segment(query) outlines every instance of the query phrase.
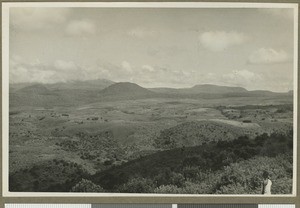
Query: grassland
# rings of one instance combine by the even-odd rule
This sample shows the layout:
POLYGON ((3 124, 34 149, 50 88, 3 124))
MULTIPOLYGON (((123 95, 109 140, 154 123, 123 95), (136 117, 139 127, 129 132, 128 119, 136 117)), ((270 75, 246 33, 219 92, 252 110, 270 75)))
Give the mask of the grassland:
MULTIPOLYGON (((46 105, 37 106, 28 105, 22 107, 11 105, 9 120, 9 166, 11 191, 70 191, 78 182, 80 187, 85 183, 96 183, 92 187, 102 186, 96 190, 120 192, 192 193, 233 193, 233 188, 219 183, 225 172, 237 164, 245 167, 254 160, 271 161, 279 168, 278 161, 284 161, 292 151, 291 146, 287 147, 287 154, 266 155, 256 154, 251 158, 235 159, 226 163, 224 158, 212 165, 219 168, 212 170, 208 164, 204 170, 200 164, 193 163, 190 155, 181 155, 182 151, 188 152, 186 148, 196 148, 198 152, 196 156, 208 161, 210 156, 203 155, 205 145, 215 151, 215 142, 231 142, 246 136, 248 140, 253 140, 261 135, 279 134, 285 141, 290 139, 293 126, 293 113, 292 98, 280 97, 260 97, 254 98, 250 97, 240 97, 205 99, 177 98, 152 98, 93 101, 88 103, 81 101, 75 105, 64 106, 46 105), (135 179, 126 175, 133 170, 137 170, 133 164, 137 162, 140 166, 159 163, 156 155, 165 155, 162 164, 167 167, 163 173, 158 171, 151 176, 140 173, 135 179), (175 171, 170 158, 174 154, 179 154, 181 163, 186 159, 187 164, 192 161, 192 165, 184 165, 180 171, 175 171), (154 175, 161 175, 160 181, 165 179, 169 173, 175 181, 153 184, 154 175), (62 172, 58 171, 57 177, 47 176, 43 169, 49 169, 58 170, 61 165, 65 167, 62 172), (209 177, 218 177, 219 185, 214 183, 214 187, 203 187, 209 177), (118 182, 118 187, 112 187, 110 176, 118 182), (28 183, 18 180, 23 174, 28 183), (120 170, 123 175, 115 174, 115 170, 120 170), (152 162, 145 162, 145 157, 152 162), (140 186, 145 188, 136 189, 140 186)), ((278 186, 278 193, 290 193, 292 175, 288 173, 279 178, 275 173, 277 180, 286 180, 289 185, 281 190, 278 186)), ((243 193, 254 193, 257 188, 249 189, 244 185, 236 189, 243 193)), ((254 178, 253 173, 248 173, 254 178)), ((273 140, 269 137, 268 142, 273 140)))

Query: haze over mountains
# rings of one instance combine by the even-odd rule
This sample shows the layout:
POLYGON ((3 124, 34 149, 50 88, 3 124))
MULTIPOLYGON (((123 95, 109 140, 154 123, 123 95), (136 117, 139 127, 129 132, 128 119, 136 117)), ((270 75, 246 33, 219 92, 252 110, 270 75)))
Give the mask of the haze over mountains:
POLYGON ((62 83, 48 84, 34 83, 10 84, 10 106, 29 105, 38 106, 51 105, 74 105, 95 102, 110 100, 142 99, 153 98, 171 98, 210 99, 219 98, 234 97, 277 96, 292 96, 292 92, 282 93, 277 93, 269 91, 249 91, 241 87, 236 87, 220 86, 208 84, 200 85, 196 85, 190 88, 182 88, 178 89, 174 88, 144 88, 134 83, 126 82, 122 82, 116 83, 109 80, 102 79, 98 80, 76 81, 62 83))
POLYGON ((231 93, 240 93, 247 92, 247 90, 241 87, 233 87, 221 86, 209 84, 204 84, 202 85, 198 84, 200 85, 196 85, 190 88, 183 88, 179 89, 169 88, 152 88, 153 91, 163 93, 184 93, 189 94, 208 93, 214 94, 231 93))

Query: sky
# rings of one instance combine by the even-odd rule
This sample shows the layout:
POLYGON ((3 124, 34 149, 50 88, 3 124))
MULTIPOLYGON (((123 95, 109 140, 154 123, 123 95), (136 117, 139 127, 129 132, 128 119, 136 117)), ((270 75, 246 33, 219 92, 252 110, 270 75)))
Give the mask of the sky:
POLYGON ((145 87, 167 87, 180 88, 191 87, 197 84, 211 84, 243 87, 249 90, 268 90, 280 92, 285 92, 293 89, 293 56, 294 46, 293 9, 221 8, 93 8, 42 8, 19 7, 10 9, 9 48, 10 52, 9 69, 10 83, 33 82, 49 83, 66 82, 76 80, 106 79, 118 82, 133 82, 145 87))

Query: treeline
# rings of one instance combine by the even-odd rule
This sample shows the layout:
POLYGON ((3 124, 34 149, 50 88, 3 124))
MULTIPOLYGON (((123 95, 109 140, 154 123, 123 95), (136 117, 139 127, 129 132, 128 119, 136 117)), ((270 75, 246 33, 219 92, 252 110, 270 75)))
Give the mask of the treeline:
POLYGON ((259 193, 261 178, 261 173, 264 169, 269 171, 274 182, 274 193, 279 193, 284 194, 291 193, 293 162, 293 133, 292 131, 287 134, 263 134, 253 139, 244 136, 232 141, 223 141, 213 142, 194 147, 184 147, 163 151, 150 155, 145 156, 118 166, 114 166, 109 169, 97 173, 93 175, 89 175, 80 167, 72 165, 65 165, 64 169, 61 162, 56 163, 52 161, 30 169, 26 171, 22 170, 10 175, 10 191, 66 191, 99 192, 144 193, 160 193, 225 194, 229 193, 234 194, 248 194, 259 193))

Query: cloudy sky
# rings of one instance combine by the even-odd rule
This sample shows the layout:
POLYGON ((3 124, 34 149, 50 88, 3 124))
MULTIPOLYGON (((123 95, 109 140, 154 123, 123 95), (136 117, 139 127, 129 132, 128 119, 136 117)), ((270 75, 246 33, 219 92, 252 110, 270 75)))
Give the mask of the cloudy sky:
POLYGON ((240 86, 252 90, 259 89, 277 91, 287 91, 293 89, 293 9, 247 9, 243 8, 235 9, 201 9, 133 8, 10 8, 10 83, 31 82, 53 83, 74 80, 107 79, 118 82, 123 81, 133 82, 145 87, 190 87, 196 84, 213 84, 231 86, 240 86))

